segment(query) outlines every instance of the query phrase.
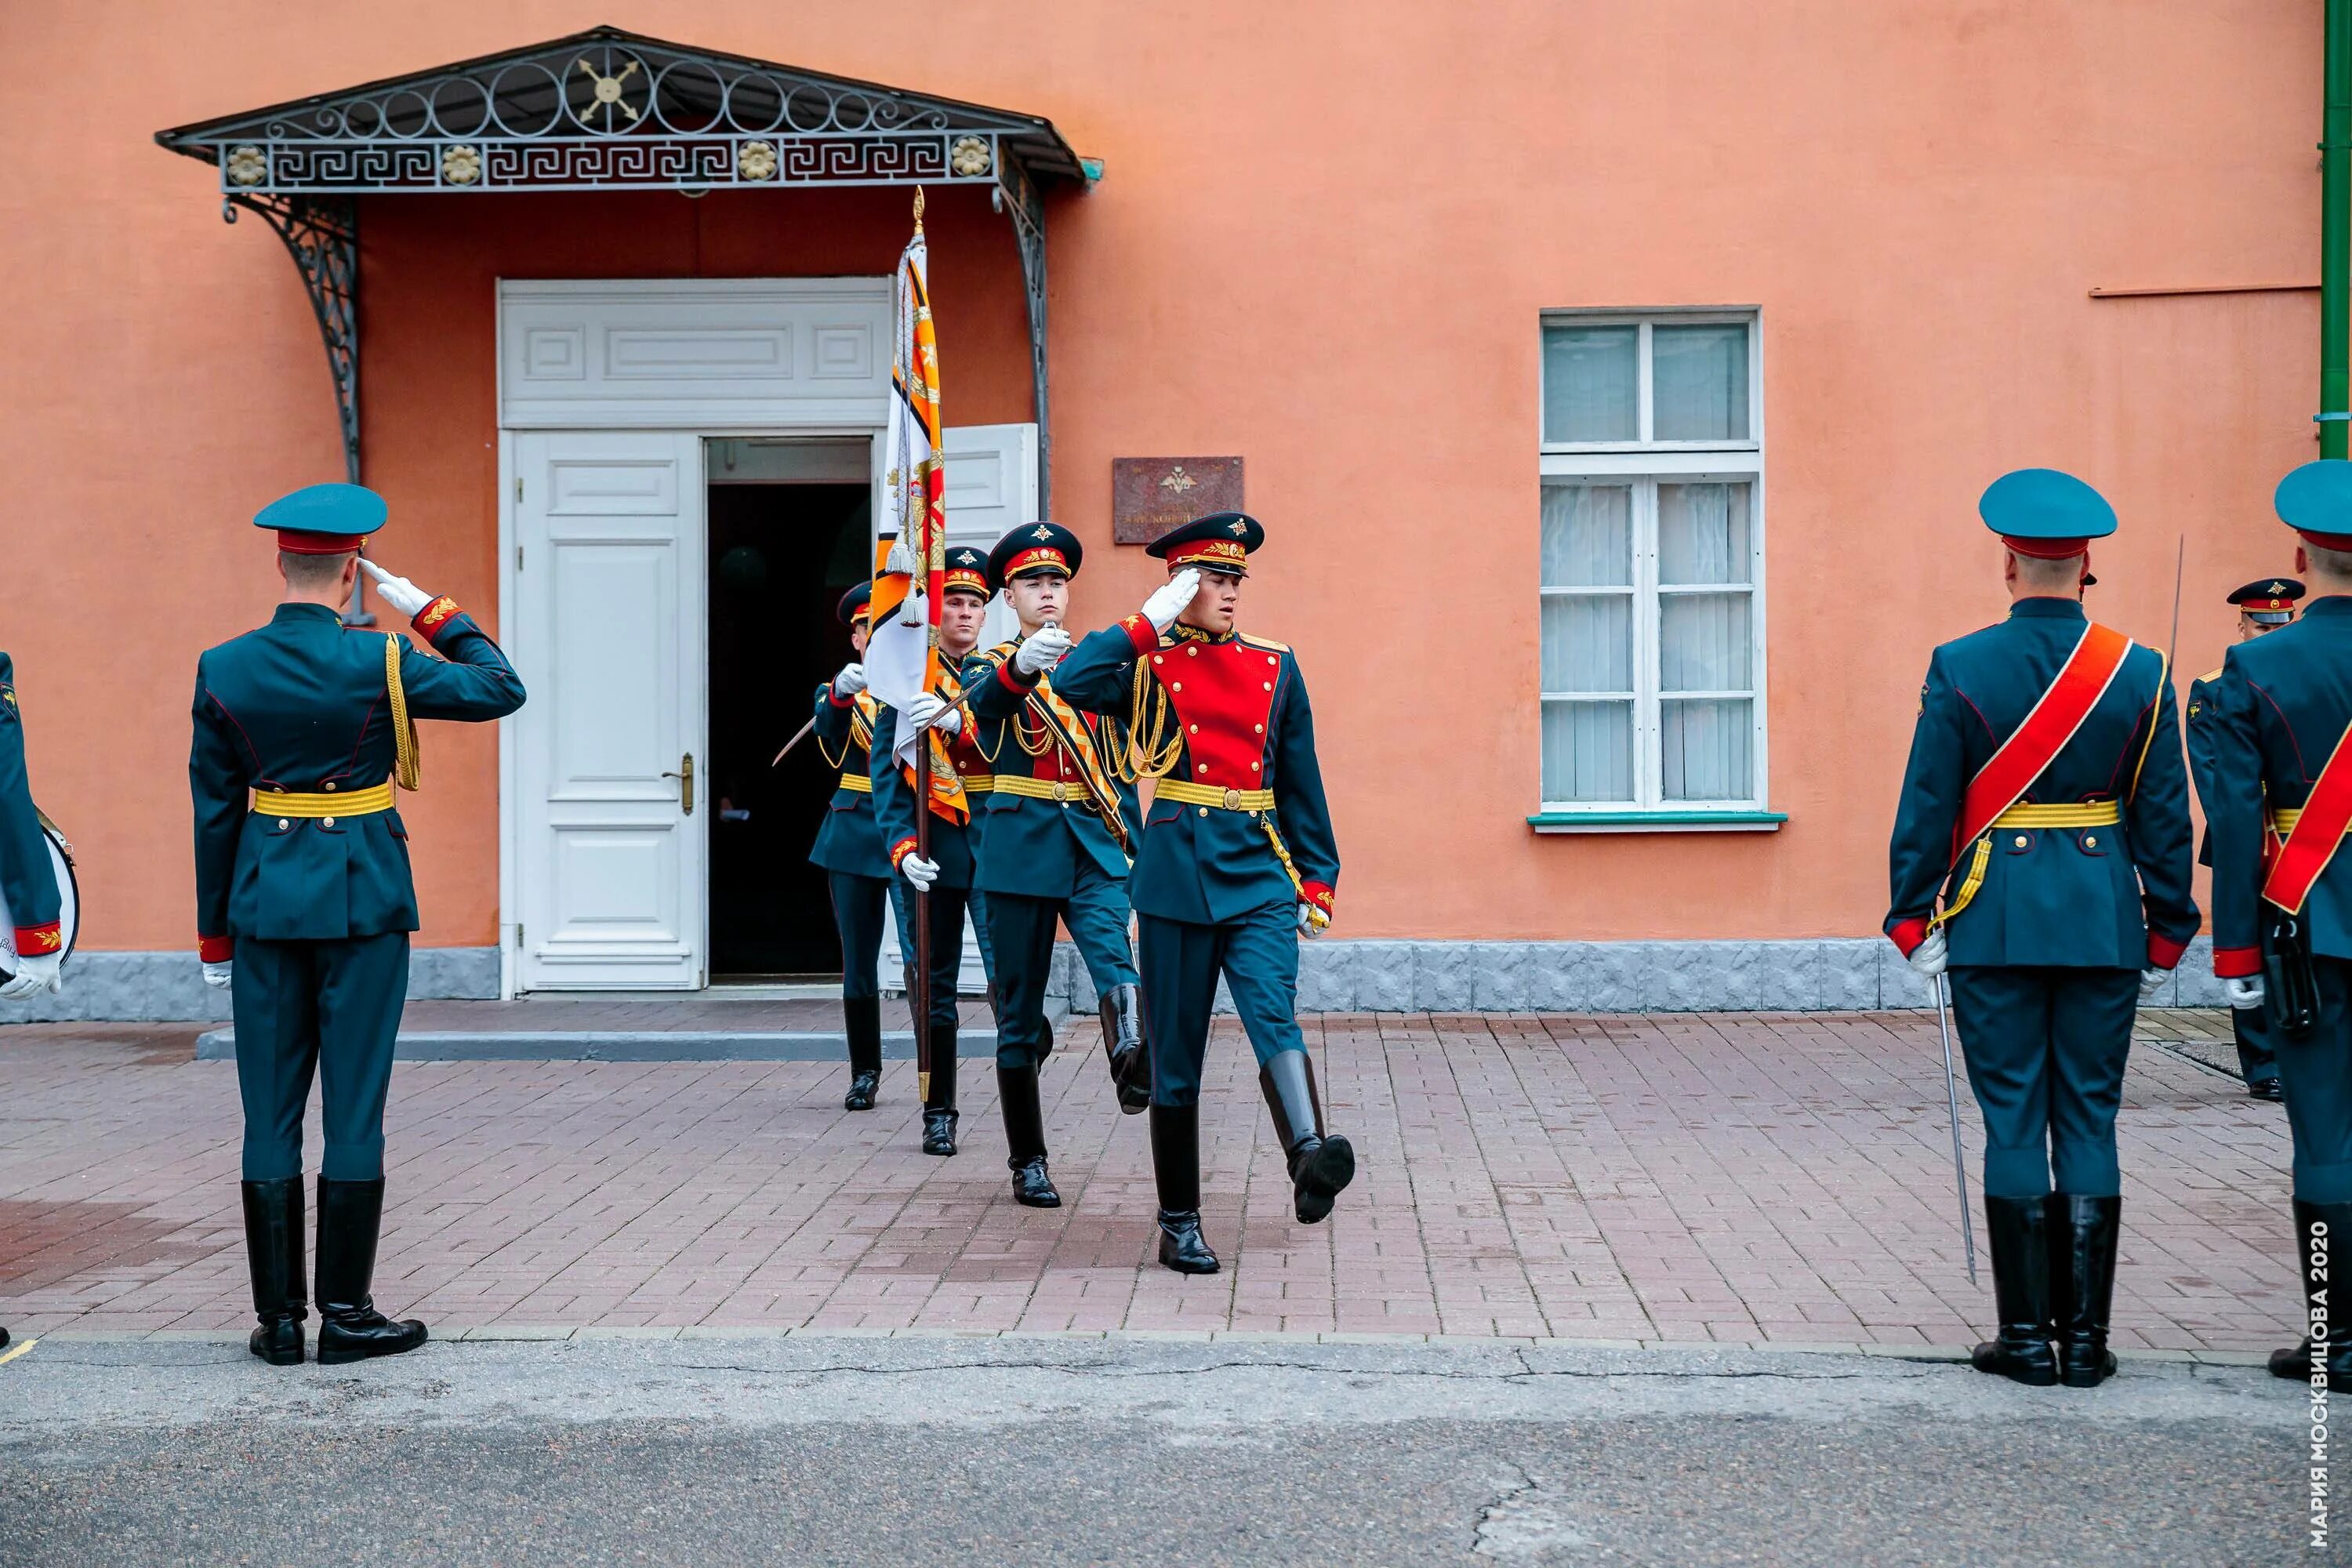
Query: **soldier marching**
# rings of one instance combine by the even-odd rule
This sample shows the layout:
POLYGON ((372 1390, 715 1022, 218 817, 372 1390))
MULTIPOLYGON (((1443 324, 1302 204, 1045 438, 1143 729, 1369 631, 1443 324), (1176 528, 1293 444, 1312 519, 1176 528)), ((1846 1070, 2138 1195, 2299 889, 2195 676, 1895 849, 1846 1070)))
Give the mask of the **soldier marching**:
MULTIPOLYGON (((5 894, 11 927, 11 971, 0 987, 0 1001, 16 1001, 61 993, 64 936, 61 928, 62 898, 30 787, 23 725, 12 659, 0 651, 0 894, 5 894)), ((0 1326, 0 1349, 9 1342, 7 1330, 0 1326)))
POLYGON ((372 1279, 384 1200, 383 1110, 407 983, 410 935, 419 925, 407 831, 395 805, 395 787, 416 788, 421 766, 415 720, 488 721, 515 711, 525 699, 522 684, 499 647, 457 605, 364 563, 357 552, 387 521, 384 500, 359 485, 324 484, 301 489, 265 508, 253 521, 275 537, 285 596, 268 625, 206 651, 197 661, 189 773, 194 808, 198 947, 205 983, 230 990, 244 1128, 241 1194, 257 1325, 248 1349, 273 1366, 302 1361, 307 1305, 301 1126, 314 1074, 321 1083, 324 1152, 317 1181, 318 1361, 332 1363, 408 1352, 426 1340, 423 1322, 390 1320, 373 1305, 372 1279), (346 629, 341 614, 362 566, 438 658, 398 637, 346 629))

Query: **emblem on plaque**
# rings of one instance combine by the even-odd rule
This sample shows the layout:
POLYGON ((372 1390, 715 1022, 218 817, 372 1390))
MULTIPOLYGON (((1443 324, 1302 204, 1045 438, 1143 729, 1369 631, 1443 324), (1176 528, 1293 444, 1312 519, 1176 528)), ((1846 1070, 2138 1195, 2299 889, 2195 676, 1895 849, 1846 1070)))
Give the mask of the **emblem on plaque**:
POLYGON ((1238 457, 1118 458, 1113 459, 1113 540, 1118 543, 1148 543, 1196 518, 1222 511, 1244 510, 1243 458, 1238 457))

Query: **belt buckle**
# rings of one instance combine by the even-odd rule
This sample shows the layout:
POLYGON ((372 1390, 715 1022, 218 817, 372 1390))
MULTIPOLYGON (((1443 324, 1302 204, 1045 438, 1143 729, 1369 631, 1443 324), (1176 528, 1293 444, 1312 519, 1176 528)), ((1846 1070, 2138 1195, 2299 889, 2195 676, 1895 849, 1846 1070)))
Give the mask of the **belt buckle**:
POLYGON ((1066 804, 1068 800, 1068 787, 1066 782, 1056 781, 1053 786, 1052 798, 1058 803, 1066 804))
POLYGON ((1239 810, 1242 803, 1242 794, 1238 789, 1229 788, 1223 792, 1223 804, 1227 810, 1239 810))

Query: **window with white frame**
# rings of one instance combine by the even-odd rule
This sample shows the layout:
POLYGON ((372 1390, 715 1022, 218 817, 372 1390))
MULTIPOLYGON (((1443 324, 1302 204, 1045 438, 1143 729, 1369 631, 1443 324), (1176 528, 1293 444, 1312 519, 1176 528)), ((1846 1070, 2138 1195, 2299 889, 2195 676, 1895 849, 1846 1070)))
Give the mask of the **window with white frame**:
POLYGON ((1547 316, 1543 324, 1540 539, 1542 801, 1544 816, 1759 811, 1766 808, 1761 430, 1756 319, 1751 311, 1547 316))

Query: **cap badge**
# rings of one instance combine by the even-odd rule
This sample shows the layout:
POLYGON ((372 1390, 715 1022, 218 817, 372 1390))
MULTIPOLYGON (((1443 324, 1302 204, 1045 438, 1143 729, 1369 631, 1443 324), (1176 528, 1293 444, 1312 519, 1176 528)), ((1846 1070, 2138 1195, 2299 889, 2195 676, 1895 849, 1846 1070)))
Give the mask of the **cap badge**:
POLYGON ((2284 593, 2285 585, 2283 582, 2273 581, 2270 585, 2268 591, 2273 597, 2284 593))
POLYGON ((1236 519, 1229 527, 1229 531, 1237 537, 1244 535, 1247 531, 1247 525, 1245 520, 1236 519))
POLYGON ((1048 525, 1042 523, 1033 531, 1033 537, 1041 540, 1050 540, 1053 536, 1053 529, 1048 525))

